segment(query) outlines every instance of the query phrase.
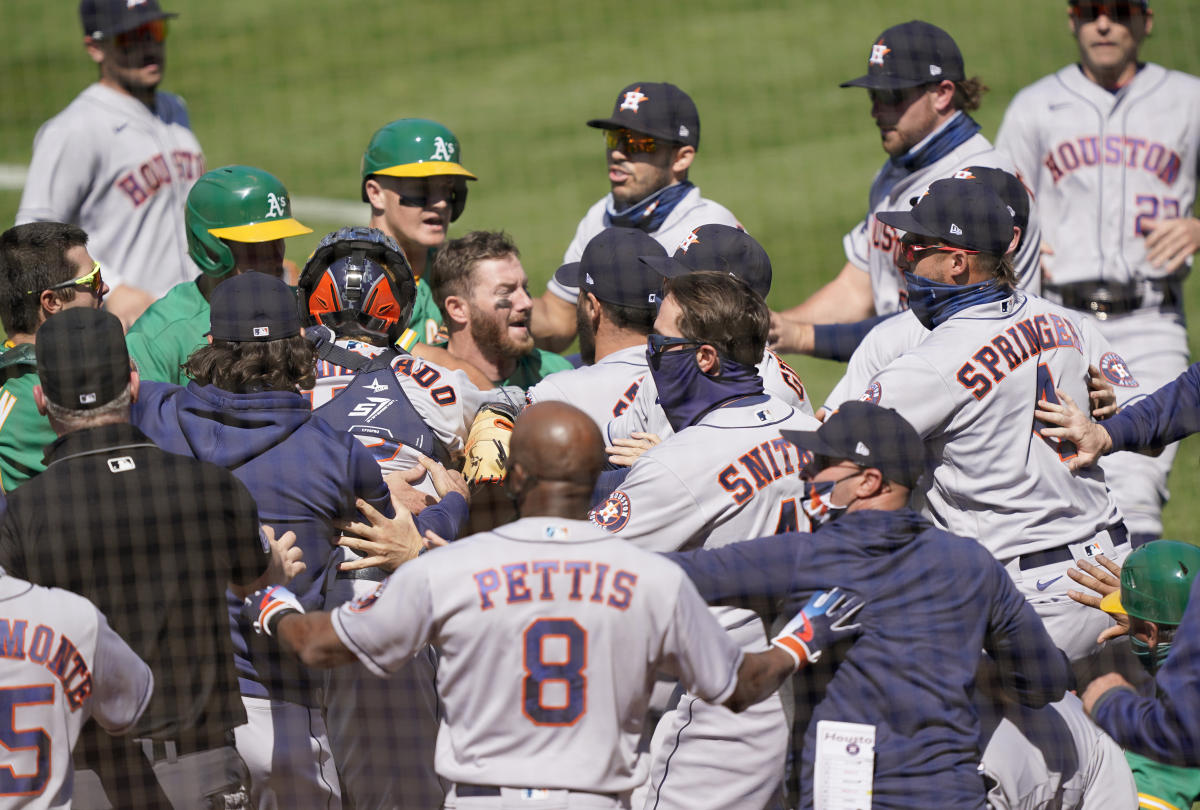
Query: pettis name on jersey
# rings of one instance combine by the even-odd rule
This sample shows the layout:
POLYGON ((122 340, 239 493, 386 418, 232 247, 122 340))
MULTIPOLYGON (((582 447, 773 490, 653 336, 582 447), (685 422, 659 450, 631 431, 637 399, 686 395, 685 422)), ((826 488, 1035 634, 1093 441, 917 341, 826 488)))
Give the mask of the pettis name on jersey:
POLYGON ((479 595, 481 610, 490 610, 498 605, 561 600, 578 602, 586 600, 625 611, 631 604, 638 579, 637 575, 626 570, 611 571, 611 566, 605 563, 576 559, 552 560, 540 559, 506 564, 476 572, 472 575, 479 595))

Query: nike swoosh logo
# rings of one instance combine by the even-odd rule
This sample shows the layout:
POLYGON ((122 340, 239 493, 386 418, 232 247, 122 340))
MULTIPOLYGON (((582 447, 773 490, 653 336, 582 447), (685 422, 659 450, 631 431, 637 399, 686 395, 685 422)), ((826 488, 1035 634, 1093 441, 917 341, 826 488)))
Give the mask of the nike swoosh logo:
POLYGON ((114 128, 114 133, 119 133, 128 126, 127 122, 122 124, 114 128))
POLYGON ((1043 591, 1058 580, 1062 578, 1063 574, 1047 580, 1038 580, 1036 584, 1037 590, 1043 591))
POLYGON ((1062 103, 1049 104, 1049 110, 1054 111, 1066 108, 1071 106, 1073 102, 1062 102, 1062 103))

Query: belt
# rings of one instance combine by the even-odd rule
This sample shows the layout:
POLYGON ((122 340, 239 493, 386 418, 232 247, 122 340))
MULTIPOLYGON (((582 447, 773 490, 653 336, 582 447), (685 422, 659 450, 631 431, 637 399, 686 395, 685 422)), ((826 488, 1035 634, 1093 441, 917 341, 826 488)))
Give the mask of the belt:
MULTIPOLYGON (((456 783, 455 792, 458 797, 499 797, 501 793, 501 788, 497 786, 489 786, 464 783, 456 783)), ((613 793, 599 793, 591 791, 567 790, 572 793, 585 793, 615 800, 620 800, 620 795, 613 793)), ((562 788, 508 788, 514 790, 562 790, 562 788)))
POLYGON ((1066 307, 1091 314, 1102 320, 1136 310, 1143 307, 1145 284, 1162 295, 1161 306, 1169 307, 1175 305, 1175 286, 1165 279, 1150 279, 1145 281, 1123 283, 1096 281, 1079 282, 1061 285, 1046 285, 1047 291, 1058 295, 1066 307))
POLYGON ((336 573, 335 579, 340 580, 366 580, 376 582, 382 582, 387 579, 388 574, 378 567, 372 567, 370 568, 360 569, 344 571, 339 569, 336 573))
MULTIPOLYGON (((1018 561, 1018 568, 1022 571, 1068 561, 1074 558, 1069 545, 1022 555, 1018 561)), ((1107 530, 1114 547, 1121 545, 1128 541, 1128 532, 1123 522, 1115 525, 1107 530)))
POLYGON ((141 746, 144 754, 149 761, 154 762, 164 761, 173 762, 179 757, 200 752, 228 747, 232 748, 235 744, 232 732, 226 732, 218 737, 203 737, 190 736, 174 740, 162 740, 146 738, 135 738, 133 742, 141 746))

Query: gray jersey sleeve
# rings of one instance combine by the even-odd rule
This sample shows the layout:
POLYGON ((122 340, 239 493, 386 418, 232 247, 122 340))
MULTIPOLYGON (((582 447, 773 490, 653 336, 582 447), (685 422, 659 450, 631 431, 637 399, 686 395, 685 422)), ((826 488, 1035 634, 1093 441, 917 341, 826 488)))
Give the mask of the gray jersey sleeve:
POLYGON ((143 714, 153 693, 154 681, 150 668, 110 627, 102 613, 97 609, 98 622, 96 651, 93 669, 93 687, 90 705, 91 716, 111 734, 118 735, 128 732, 143 714))
POLYGON ((35 137, 32 159, 28 170, 16 219, 17 224, 39 221, 78 222, 80 206, 88 192, 96 170, 97 158, 88 129, 71 126, 59 117, 44 123, 35 137))
POLYGON ((743 651, 720 626, 688 577, 682 575, 672 621, 663 640, 661 667, 667 673, 675 676, 688 691, 711 703, 722 703, 731 695, 737 683, 738 670, 743 658, 743 651))
POLYGON ((401 668, 428 642, 433 622, 433 603, 426 570, 428 557, 407 564, 386 580, 370 595, 335 608, 331 613, 332 625, 339 639, 376 676, 385 677, 401 668))
POLYGON ((881 406, 894 409, 904 417, 923 438, 927 438, 946 422, 947 414, 953 414, 957 409, 958 399, 947 390, 945 382, 938 370, 922 357, 911 353, 899 356, 872 380, 863 396, 881 406))
POLYGON ((709 526, 708 512, 670 466, 659 462, 651 453, 637 459, 621 487, 613 492, 608 499, 597 506, 592 519, 618 536, 646 550, 661 552, 674 551, 692 546, 695 539, 706 537, 709 526))

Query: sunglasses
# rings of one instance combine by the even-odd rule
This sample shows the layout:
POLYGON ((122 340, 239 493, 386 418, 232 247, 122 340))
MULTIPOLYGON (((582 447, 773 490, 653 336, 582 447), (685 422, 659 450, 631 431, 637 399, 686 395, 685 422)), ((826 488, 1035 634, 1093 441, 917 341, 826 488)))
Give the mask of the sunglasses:
POLYGON ((960 252, 968 254, 978 254, 979 251, 962 248, 946 245, 923 245, 912 242, 904 241, 901 244, 902 255, 906 263, 913 265, 926 253, 938 251, 943 252, 960 252))
POLYGON ((1084 23, 1094 22, 1102 15, 1107 16, 1110 20, 1119 24, 1126 24, 1135 18, 1145 16, 1146 10, 1142 4, 1135 2, 1107 2, 1103 3, 1087 2, 1082 2, 1071 5, 1071 13, 1079 22, 1084 23))
MULTIPOLYGON (((52 291, 71 288, 76 286, 88 288, 96 295, 100 294, 104 285, 101 275, 101 265, 93 259, 93 268, 89 273, 81 277, 69 279, 51 286, 45 289, 52 291)), ((25 294, 37 294, 41 291, 27 290, 25 294)))
POLYGON ((113 35, 113 42, 117 48, 126 49, 149 42, 161 43, 165 41, 168 31, 167 22, 164 18, 147 22, 131 30, 113 35))
POLYGON ((925 85, 895 89, 868 89, 869 97, 873 104, 877 104, 881 106, 898 106, 906 103, 924 90, 925 85))
POLYGON ((705 344, 701 341, 678 337, 668 337, 657 334, 651 334, 647 337, 652 356, 657 357, 668 351, 678 347, 698 347, 705 344))
POLYGON ((659 145, 655 138, 635 133, 627 129, 611 129, 603 131, 607 149, 621 152, 627 155, 639 153, 655 153, 659 145))
MULTIPOLYGON (((396 192, 401 205, 412 207, 425 208, 429 206, 431 198, 434 197, 430 179, 421 179, 423 194, 412 195, 396 192)), ((456 180, 451 188, 445 188, 441 185, 436 187, 440 197, 448 202, 453 206, 456 197, 466 192, 466 180, 462 180, 456 180)))

